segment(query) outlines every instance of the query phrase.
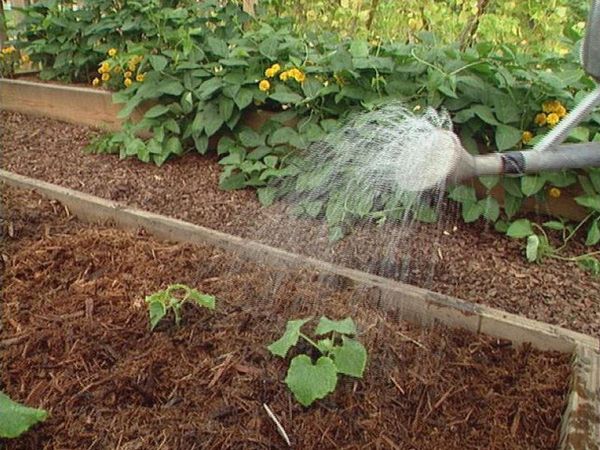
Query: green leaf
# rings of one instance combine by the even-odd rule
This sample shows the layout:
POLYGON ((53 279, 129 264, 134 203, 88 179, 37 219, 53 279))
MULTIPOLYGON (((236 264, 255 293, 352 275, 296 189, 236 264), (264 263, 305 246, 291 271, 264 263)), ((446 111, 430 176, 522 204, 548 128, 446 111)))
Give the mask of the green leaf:
POLYGON ((258 48, 259 52, 271 60, 276 60, 278 53, 279 43, 278 39, 274 37, 271 37, 266 39, 260 43, 258 48))
POLYGON ((45 410, 27 407, 15 402, 2 392, 0 392, 0 438, 14 438, 18 437, 32 426, 39 422, 43 421, 49 416, 45 410))
POLYGON ((511 223, 506 233, 509 237, 518 238, 523 238, 534 234, 532 226, 530 221, 526 219, 519 219, 511 223))
POLYGON ((282 104, 286 104, 289 103, 293 104, 298 103, 302 101, 302 97, 296 93, 288 92, 290 93, 282 92, 275 92, 268 97, 282 104))
POLYGON ((343 238, 345 234, 343 228, 340 226, 333 226, 328 228, 328 236, 329 242, 333 243, 343 239, 343 238))
POLYGON ((189 299, 193 301, 197 306, 204 307, 209 309, 214 310, 216 306, 216 300, 214 296, 202 293, 195 289, 190 289, 187 294, 189 299))
POLYGON ((485 105, 475 105, 471 107, 471 110, 482 120, 486 123, 492 125, 496 126, 501 125, 496 119, 491 108, 485 105))
POLYGON ((336 321, 331 320, 324 316, 322 316, 319 321, 315 330, 315 334, 319 336, 334 331, 341 334, 351 335, 355 335, 357 330, 354 321, 349 317, 342 320, 336 321))
POLYGON ((253 91, 248 88, 241 88, 238 92, 234 99, 235 104, 237 105, 240 110, 242 110, 252 103, 253 97, 253 91))
POLYGON ((229 52, 228 47, 226 42, 220 39, 210 36, 207 39, 207 44, 210 51, 215 55, 224 58, 228 56, 229 52))
POLYGON ((586 245, 591 246, 596 245, 599 241, 600 243, 600 228, 598 223, 600 219, 596 219, 589 228, 586 240, 586 245))
POLYGON ((591 195, 575 197, 574 200, 580 205, 594 210, 600 212, 600 194, 598 195, 591 195))
POLYGON ((475 203, 477 200, 475 189, 471 187, 464 185, 459 185, 452 188, 448 196, 451 199, 460 203, 475 203))
POLYGON ((219 188, 223 190, 228 191, 240 189, 246 187, 246 178, 245 174, 240 172, 241 173, 237 173, 224 177, 220 177, 219 188))
POLYGON ((474 222, 479 219, 483 212, 482 203, 476 202, 474 203, 463 203, 462 208, 462 215, 463 219, 466 223, 470 223, 474 222))
POLYGON ((528 236, 526 250, 526 257, 529 262, 535 262, 538 257, 538 250, 540 242, 538 235, 533 234, 533 235, 528 236))
POLYGON ((482 176, 478 177, 479 181, 485 186, 488 191, 490 190, 497 185, 501 178, 497 175, 484 175, 486 176, 482 176))
POLYGON ((222 79, 218 77, 214 77, 209 79, 205 81, 199 86, 197 91, 197 95, 199 95, 202 100, 206 100, 210 98, 214 93, 218 91, 223 87, 223 83, 222 79))
POLYGON ((584 256, 586 257, 581 257, 577 259, 578 265, 584 269, 589 271, 596 276, 600 275, 600 260, 592 256, 584 256))
POLYGON ((270 140, 270 145, 274 146, 282 144, 287 144, 294 140, 298 138, 298 133, 293 129, 289 127, 283 127, 278 129, 271 135, 270 140))
POLYGON ((225 123, 231 116, 233 112, 234 104, 233 100, 223 96, 219 98, 219 115, 225 123))
MULTIPOLYGON (((184 86, 179 81, 173 80, 164 80, 159 83, 156 87, 156 92, 160 93, 174 96, 178 96, 182 94, 184 90, 184 86)), ((190 96, 190 102, 191 100, 191 94, 190 96)))
POLYGON ((367 41, 360 39, 356 39, 358 40, 353 40, 350 46, 350 54, 355 58, 365 58, 369 56, 369 47, 367 41))
POLYGON ((218 131, 223 125, 224 121, 216 109, 215 105, 208 105, 204 112, 204 128, 206 135, 210 137, 218 131))
POLYGON ((263 206, 267 207, 273 204, 277 193, 277 189, 273 187, 265 187, 257 190, 258 197, 259 201, 263 206))
POLYGON ((149 58, 150 63, 153 69, 158 72, 162 71, 167 66, 168 62, 167 58, 161 55, 151 55, 149 58))
POLYGON ((308 406, 318 399, 322 399, 330 393, 334 392, 337 382, 337 369, 332 359, 324 356, 320 357, 314 365, 311 360, 307 355, 299 355, 292 359, 285 381, 287 385, 294 395, 297 401, 304 406, 308 406))
POLYGON ((552 230, 561 231, 565 229, 565 225, 562 222, 558 221, 547 221, 549 222, 544 222, 542 225, 547 228, 552 230))
POLYGON ((238 135, 239 140, 244 147, 251 148, 262 146, 264 143, 264 139, 260 135, 250 128, 246 128, 241 131, 238 135))
POLYGON ((160 321, 166 314, 166 305, 162 301, 158 300, 149 300, 150 296, 145 299, 148 303, 148 309, 150 321, 150 329, 153 330, 160 321))
POLYGON ((331 354, 338 372, 347 375, 359 378, 362 378, 364 370, 366 366, 367 358, 367 352, 363 344, 356 340, 342 335, 342 346, 337 346, 333 348, 331 354))
POLYGON ((165 152, 168 154, 182 155, 183 151, 182 145, 180 139, 176 137, 172 137, 170 138, 169 138, 165 145, 165 152))
POLYGON ((302 326, 313 318, 307 318, 305 319, 291 320, 287 322, 285 331, 282 337, 268 346, 268 350, 274 355, 284 358, 291 347, 293 347, 297 342, 300 335, 300 331, 302 326))
POLYGON ((507 150, 512 148, 518 143, 519 143, 522 137, 522 132, 518 129, 511 126, 501 124, 496 127, 495 138, 496 145, 499 151, 507 150))
POLYGON ((159 104, 151 108, 145 113, 144 118, 151 119, 159 117, 165 114, 170 111, 170 107, 166 105, 159 104))
POLYGON ((521 187, 522 193, 526 196, 531 196, 535 194, 541 190, 545 184, 545 178, 541 176, 537 175, 526 175, 521 178, 521 187))
POLYGON ((522 203, 522 198, 514 196, 506 192, 504 199, 504 210, 506 214, 509 219, 513 217, 517 213, 521 207, 522 203))
POLYGON ((491 222, 495 222, 499 218, 500 212, 500 207, 497 200, 490 196, 488 196, 484 199, 480 200, 480 202, 482 207, 483 213, 484 218, 491 222))

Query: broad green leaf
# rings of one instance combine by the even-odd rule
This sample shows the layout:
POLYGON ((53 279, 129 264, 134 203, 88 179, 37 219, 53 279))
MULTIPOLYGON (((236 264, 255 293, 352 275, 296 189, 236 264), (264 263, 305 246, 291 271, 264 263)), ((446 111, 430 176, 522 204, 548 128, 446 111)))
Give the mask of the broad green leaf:
POLYGON ((452 188, 448 196, 451 199, 460 203, 475 203, 477 200, 475 189, 472 187, 464 185, 459 185, 452 188))
POLYGON ((285 331, 282 337, 267 347, 270 352, 276 356, 285 357, 290 348, 296 344, 300 335, 300 331, 302 326, 313 318, 307 318, 305 319, 291 320, 287 322, 285 331))
POLYGON ((162 71, 166 67, 168 63, 168 59, 165 57, 161 55, 150 55, 149 60, 151 65, 154 70, 158 72, 162 71))
POLYGON ((308 406, 318 399, 322 399, 330 393, 334 392, 337 382, 337 370, 333 361, 329 358, 324 356, 320 357, 314 365, 311 360, 307 355, 299 355, 293 358, 289 367, 285 381, 287 385, 294 395, 297 401, 304 406, 308 406))
POLYGON ((496 127, 495 138, 496 145, 499 151, 507 150, 512 148, 518 143, 519 143, 522 137, 522 132, 518 129, 511 126, 501 124, 496 127))
POLYGON ((367 352, 363 344, 356 340, 342 335, 342 346, 337 346, 333 348, 331 354, 338 372, 347 375, 359 378, 362 378, 364 370, 366 366, 367 358, 367 352))
POLYGON ((199 86, 197 91, 197 95, 199 95, 202 100, 206 100, 210 98, 214 93, 218 91, 223 87, 223 83, 222 79, 218 77, 214 77, 209 79, 205 81, 199 86))
POLYGON ((268 97, 280 103, 285 104, 289 103, 294 104, 302 101, 302 97, 296 93, 275 92, 268 97))
POLYGON ((328 236, 329 242, 333 243, 343 239, 345 234, 343 228, 340 226, 333 226, 328 228, 328 236))
POLYGON ((257 190, 258 197, 259 201, 262 205, 266 207, 272 205, 276 197, 277 189, 273 187, 265 187, 257 190))
POLYGON ((235 104, 237 105, 240 110, 242 110, 252 103, 253 97, 253 91, 248 88, 240 88, 234 99, 235 104))
POLYGON ((518 178, 504 177, 502 181, 503 186, 505 191, 514 197, 521 198, 524 196, 521 190, 520 180, 518 178))
POLYGON ((216 306, 216 300, 214 296, 202 293, 195 289, 190 289, 188 293, 188 298, 194 302, 197 306, 205 307, 209 309, 214 310, 216 306))
POLYGON ((518 238, 523 238, 534 234, 532 226, 530 221, 526 219, 519 219, 511 223, 506 233, 509 237, 518 238))
POLYGON ((356 327, 354 321, 349 317, 342 320, 336 321, 331 320, 324 316, 322 316, 319 321, 315 330, 315 334, 320 336, 334 331, 341 334, 352 335, 356 335, 356 327))
POLYGON ((271 135, 270 140, 270 144, 273 146, 284 144, 288 144, 289 143, 298 137, 298 133, 293 129, 289 127, 283 127, 278 129, 271 135))
POLYGON ((462 208, 462 214, 463 220, 467 223, 474 222, 480 218, 483 212, 482 203, 476 202, 474 203, 463 203, 462 208))
POLYGON ((483 211, 483 215, 487 220, 491 222, 495 222, 499 218, 500 212, 500 207, 497 200, 491 196, 487 196, 486 198, 479 201, 481 205, 483 211))
POLYGON ((266 39, 260 43, 258 48, 259 52, 271 60, 275 60, 277 57, 279 45, 278 39, 274 37, 266 39))
POLYGON ((580 205, 594 210, 600 212, 600 194, 596 195, 591 195, 575 197, 574 200, 580 205))
POLYGON ((165 114, 170 111, 170 107, 166 105, 159 104, 151 108, 145 113, 144 118, 151 119, 159 117, 165 114))
POLYGON ((223 96, 219 97, 219 113, 221 118, 225 122, 230 118, 233 112, 234 104, 233 100, 223 96))
POLYGON ((318 340, 316 343, 319 350, 322 354, 326 355, 333 349, 334 345, 334 344, 333 340, 329 338, 325 338, 325 339, 318 340))
POLYGON ((353 40, 350 46, 350 54, 355 58, 365 58, 369 56, 369 47, 367 41, 360 39, 356 39, 358 40, 353 40))
POLYGON ((219 188, 223 190, 228 191, 240 189, 246 187, 246 175, 240 172, 240 173, 233 174, 225 177, 221 176, 219 184, 219 188))
POLYGON ((599 241, 600 243, 600 232, 599 221, 598 219, 593 222, 588 231, 586 241, 586 245, 591 246, 596 245, 599 241))
POLYGON ((32 426, 39 422, 43 421, 49 416, 45 410, 27 407, 13 401, 4 393, 0 391, 0 438, 14 438, 18 437, 26 431, 32 426))
POLYGON ((562 222, 558 221, 548 221, 543 223, 543 226, 550 229, 558 231, 561 231, 565 229, 565 226, 562 222))
POLYGON ((501 125, 496 119, 491 108, 485 105, 475 105, 471 107, 474 113, 482 120, 486 123, 492 125, 496 126, 501 125))
POLYGON ((538 235, 533 234, 533 235, 528 236, 526 250, 526 257, 529 262, 535 262, 538 257, 538 250, 540 242, 538 235))
POLYGON ((210 36, 207 39, 207 44, 210 51, 215 55, 223 58, 227 57, 229 52, 228 47, 226 42, 220 39, 210 36))
POLYGON ((165 151, 169 154, 182 155, 183 151, 182 145, 180 139, 177 137, 173 137, 169 138, 165 145, 165 151))
POLYGON ((582 127, 577 127, 573 129, 570 133, 568 137, 569 140, 575 142, 588 142, 590 137, 590 131, 588 128, 581 126, 582 127))
MULTIPOLYGON (((153 330, 160 321, 166 314, 166 305, 162 301, 158 300, 153 300, 148 302, 148 309, 150 321, 150 329, 153 330)), ((148 298, 145 300, 148 301, 148 298)))
POLYGON ((204 128, 206 135, 210 137, 218 131, 222 127, 224 123, 223 119, 220 115, 215 105, 210 105, 210 103, 204 111, 204 128))
POLYGON ((249 128, 245 128, 237 135, 242 145, 248 148, 258 147, 264 144, 264 139, 255 131, 249 128))
POLYGON ((584 269, 589 271, 596 276, 600 275, 600 260, 592 256, 582 257, 577 259, 578 265, 584 269))
POLYGON ((490 190, 497 185, 501 178, 497 175, 484 175, 486 176, 482 176, 478 177, 479 181, 485 186, 488 191, 490 190))
POLYGON ((526 196, 531 196, 535 194, 541 190, 545 184, 545 178, 541 176, 537 175, 526 175, 521 178, 521 189, 522 193, 526 196))

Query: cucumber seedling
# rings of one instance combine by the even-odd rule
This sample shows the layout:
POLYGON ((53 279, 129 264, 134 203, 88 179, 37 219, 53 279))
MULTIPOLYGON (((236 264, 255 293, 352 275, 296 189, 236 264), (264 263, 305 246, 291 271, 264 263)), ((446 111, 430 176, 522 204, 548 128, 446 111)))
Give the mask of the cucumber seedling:
POLYGON ((171 311, 173 312, 175 324, 178 326, 181 320, 182 308, 186 302, 191 302, 199 306, 214 310, 216 301, 214 296, 202 293, 184 284, 174 284, 167 287, 167 289, 159 291, 145 298, 148 308, 150 324, 150 330, 152 331, 160 321, 164 317, 171 311))
POLYGON ((285 358, 289 350, 298 344, 300 337, 309 345, 309 349, 314 350, 320 355, 315 363, 309 354, 300 354, 291 359, 285 382, 299 403, 305 406, 311 405, 315 400, 323 398, 335 390, 339 374, 362 378, 367 362, 367 351, 361 342, 352 337, 356 335, 356 327, 351 317, 336 322, 323 316, 319 321, 314 331, 316 341, 301 332, 301 328, 313 318, 293 320, 288 321, 283 336, 268 346, 268 350, 274 355, 285 358))

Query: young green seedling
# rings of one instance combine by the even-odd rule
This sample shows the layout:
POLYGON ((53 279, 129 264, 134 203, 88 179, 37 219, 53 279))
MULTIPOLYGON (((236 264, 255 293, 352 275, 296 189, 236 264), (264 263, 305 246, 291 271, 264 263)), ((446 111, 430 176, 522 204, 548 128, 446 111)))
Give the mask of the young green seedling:
POLYGON ((321 339, 314 340, 302 333, 301 328, 313 318, 288 321, 285 332, 282 337, 268 346, 268 350, 274 355, 285 358, 289 350, 298 343, 299 338, 303 339, 318 351, 321 355, 314 364, 310 356, 305 354, 297 355, 291 360, 285 381, 297 400, 304 406, 308 406, 318 399, 322 399, 336 389, 338 374, 347 375, 358 378, 362 378, 367 360, 367 352, 364 346, 357 340, 351 337, 356 335, 356 327, 351 317, 338 321, 333 321, 324 316, 320 319, 313 333, 321 339))
POLYGON ((169 311, 173 311, 175 323, 179 325, 181 318, 181 311, 184 304, 190 301, 199 306, 214 310, 215 308, 215 297, 210 295, 204 294, 184 284, 172 284, 166 289, 155 293, 145 298, 148 308, 150 323, 150 329, 153 330, 160 321, 169 311))
POLYGON ((29 429, 33 425, 46 419, 48 415, 45 410, 27 407, 13 401, 7 395, 0 391, 0 438, 16 438, 29 429))

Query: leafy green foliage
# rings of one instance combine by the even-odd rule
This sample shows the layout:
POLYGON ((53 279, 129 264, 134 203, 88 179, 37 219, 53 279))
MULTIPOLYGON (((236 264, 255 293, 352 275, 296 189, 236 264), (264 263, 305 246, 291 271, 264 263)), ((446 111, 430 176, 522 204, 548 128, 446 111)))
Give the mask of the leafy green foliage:
POLYGON ((190 302, 198 306, 214 310, 216 306, 216 300, 214 296, 204 294, 184 284, 172 284, 167 289, 156 292, 145 298, 148 309, 150 324, 150 329, 153 330, 158 324, 168 313, 172 311, 176 325, 180 324, 184 304, 190 302))
POLYGON ((34 425, 45 420, 48 416, 47 412, 41 409, 37 409, 24 406, 11 400, 6 394, 0 391, 0 438, 16 438, 26 431, 34 425))
POLYGON ((311 318, 301 319, 288 321, 283 336, 268 346, 268 350, 274 355, 285 358, 291 348, 295 346, 301 338, 312 346, 320 355, 315 363, 308 354, 298 354, 291 360, 285 381, 297 400, 304 406, 309 406, 315 401, 322 398, 335 391, 339 374, 362 378, 367 362, 367 352, 364 346, 359 341, 352 337, 357 333, 356 326, 351 318, 335 321, 323 316, 319 321, 315 330, 314 334, 322 338, 316 342, 302 333, 301 329, 311 318))

